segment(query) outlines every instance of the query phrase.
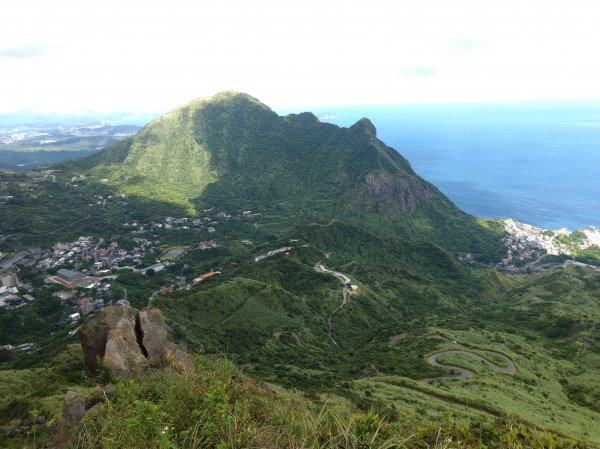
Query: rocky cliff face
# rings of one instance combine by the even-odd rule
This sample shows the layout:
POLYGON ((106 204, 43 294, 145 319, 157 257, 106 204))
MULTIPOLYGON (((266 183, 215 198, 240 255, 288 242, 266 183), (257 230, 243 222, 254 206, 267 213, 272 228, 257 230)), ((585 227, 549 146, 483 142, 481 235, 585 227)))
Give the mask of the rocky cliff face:
POLYGON ((396 207, 396 211, 402 213, 411 213, 415 212, 420 201, 428 199, 432 196, 432 193, 425 183, 415 181, 410 182, 402 176, 385 173, 369 173, 364 180, 367 190, 372 197, 379 201, 388 201, 396 207))
POLYGON ((86 365, 94 372, 98 371, 102 362, 108 365, 116 374, 125 375, 151 367, 158 367, 174 362, 189 370, 193 370, 193 364, 187 353, 178 349, 175 345, 167 340, 167 334, 161 312, 157 309, 144 309, 138 313, 131 306, 105 307, 92 316, 80 327, 79 334, 86 365))

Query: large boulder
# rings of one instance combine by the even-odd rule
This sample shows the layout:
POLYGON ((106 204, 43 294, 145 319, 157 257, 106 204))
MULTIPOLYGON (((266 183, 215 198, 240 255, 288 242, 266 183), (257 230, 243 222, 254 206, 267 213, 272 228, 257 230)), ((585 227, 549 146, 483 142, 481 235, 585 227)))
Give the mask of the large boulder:
POLYGON ((141 342, 146 352, 148 360, 151 365, 155 366, 164 362, 168 350, 174 346, 167 338, 167 333, 162 314, 159 309, 150 309, 146 308, 141 310, 138 316, 139 325, 141 337, 141 342))
POLYGON ((138 335, 136 335, 136 320, 135 309, 129 306, 119 306, 117 307, 107 307, 102 309, 88 319, 79 330, 80 339, 86 364, 92 371, 97 372, 99 368, 99 362, 102 360, 118 374, 127 374, 137 367, 146 367, 148 362, 138 341, 138 335))
POLYGON ((178 348, 171 342, 167 338, 167 332, 162 314, 159 309, 150 309, 146 308, 141 310, 138 316, 139 330, 141 337, 141 344, 151 366, 161 366, 173 361, 189 371, 193 371, 193 363, 188 354, 178 348))
POLYGON ((116 373, 122 375, 127 375, 150 366, 157 367, 173 364, 178 365, 189 371, 193 371, 194 365, 188 354, 178 348, 167 339, 167 332, 162 314, 159 309, 144 309, 139 313, 130 306, 105 307, 90 318, 81 326, 79 333, 86 364, 92 371, 97 372, 102 360, 116 373))

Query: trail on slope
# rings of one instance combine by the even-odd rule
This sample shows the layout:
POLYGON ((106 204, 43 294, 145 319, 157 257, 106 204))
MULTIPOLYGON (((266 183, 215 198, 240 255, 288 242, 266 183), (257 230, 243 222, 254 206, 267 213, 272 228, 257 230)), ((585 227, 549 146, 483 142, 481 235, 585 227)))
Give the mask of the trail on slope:
POLYGON ((333 319, 334 315, 340 311, 347 305, 348 299, 349 289, 345 286, 351 283, 351 279, 346 275, 342 273, 327 269, 321 262, 317 262, 314 267, 315 271, 330 274, 336 277, 343 283, 342 290, 343 299, 341 304, 329 315, 328 320, 328 336, 336 346, 340 346, 339 345, 333 336, 333 319))
POLYGON ((483 363, 498 372, 511 375, 515 373, 516 369, 514 363, 509 358, 502 354, 491 351, 487 351, 504 360, 507 366, 503 367, 497 365, 481 355, 469 351, 461 350, 447 350, 432 355, 427 358, 427 362, 434 367, 445 368, 457 372, 456 375, 443 376, 421 379, 426 382, 439 381, 464 380, 475 375, 472 371, 464 368, 452 365, 447 365, 439 363, 437 359, 446 355, 457 354, 463 355, 474 359, 483 363))
POLYGON ((316 226, 327 227, 331 225, 332 224, 337 221, 336 219, 332 219, 331 221, 326 224, 315 223, 315 222, 310 223, 311 226, 316 226))

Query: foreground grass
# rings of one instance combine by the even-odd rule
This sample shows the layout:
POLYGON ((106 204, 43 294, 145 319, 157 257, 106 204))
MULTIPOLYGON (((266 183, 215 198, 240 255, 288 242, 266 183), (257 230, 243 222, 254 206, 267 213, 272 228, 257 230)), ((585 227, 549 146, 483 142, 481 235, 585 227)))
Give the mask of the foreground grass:
MULTIPOLYGON (((436 448, 440 449, 503 448, 585 448, 584 444, 556 436, 548 432, 531 429, 507 418, 465 422, 452 419, 450 413, 439 421, 405 420, 372 412, 357 412, 349 403, 342 401, 312 402, 295 392, 267 386, 248 378, 230 360, 219 359, 197 359, 196 373, 190 374, 173 369, 133 378, 112 379, 117 391, 113 397, 106 397, 93 388, 79 389, 86 399, 88 407, 97 404, 96 411, 85 416, 83 426, 72 433, 71 448, 145 448, 371 448, 436 448)), ((32 428, 25 440, 3 440, 3 447, 51 447, 56 418, 45 425, 32 428)))

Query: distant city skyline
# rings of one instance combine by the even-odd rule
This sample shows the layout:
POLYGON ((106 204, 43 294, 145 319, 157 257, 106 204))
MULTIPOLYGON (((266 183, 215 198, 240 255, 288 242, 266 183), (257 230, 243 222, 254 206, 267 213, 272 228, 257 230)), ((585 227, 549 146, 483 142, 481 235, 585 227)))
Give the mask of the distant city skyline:
POLYGON ((28 110, 47 112, 99 111, 160 113, 199 97, 208 96, 223 90, 245 91, 274 108, 388 104, 582 99, 600 99, 600 32, 600 3, 591 0, 478 1, 375 1, 359 6, 336 0, 325 2, 308 1, 292 4, 271 1, 173 2, 156 6, 149 2, 117 2, 85 3, 63 0, 44 2, 30 0, 2 5, 3 26, 0 30, 0 113, 28 110))

